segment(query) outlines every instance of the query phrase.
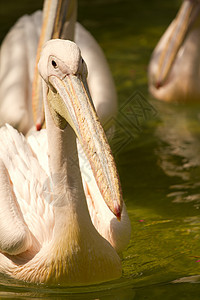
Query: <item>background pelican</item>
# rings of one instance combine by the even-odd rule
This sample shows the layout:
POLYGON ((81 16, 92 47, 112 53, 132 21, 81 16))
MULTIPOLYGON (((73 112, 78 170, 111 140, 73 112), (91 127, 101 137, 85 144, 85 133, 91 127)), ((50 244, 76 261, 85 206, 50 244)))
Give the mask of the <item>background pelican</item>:
POLYGON ((54 1, 46 0, 44 6, 43 19, 42 12, 38 11, 30 16, 25 16, 19 19, 3 41, 0 54, 0 125, 8 122, 25 134, 33 124, 33 118, 40 128, 42 122, 41 109, 41 92, 37 90, 39 85, 37 81, 37 69, 34 77, 34 72, 37 50, 38 47, 38 53, 37 57, 39 58, 41 47, 44 42, 52 38, 74 39, 80 48, 84 59, 87 63, 89 72, 88 81, 90 92, 94 100, 94 104, 101 122, 104 124, 117 113, 117 98, 114 83, 107 62, 103 53, 98 44, 88 31, 76 21, 76 0, 56 0, 54 1), (32 94, 33 92, 33 102, 34 111, 32 111, 32 94), (40 38, 39 47, 37 46, 40 38), (34 87, 32 92, 32 83, 34 87))
POLYGON ((104 133, 93 107, 90 97, 87 93, 86 78, 87 71, 86 66, 80 55, 80 50, 72 41, 54 40, 48 41, 43 50, 39 64, 39 69, 44 81, 43 88, 45 109, 46 129, 39 132, 35 132, 26 139, 14 129, 8 125, 0 129, 0 198, 1 205, 0 216, 0 272, 15 278, 38 283, 45 282, 57 282, 70 285, 88 284, 110 280, 121 277, 121 265, 119 257, 113 247, 100 235, 91 222, 83 189, 80 171, 71 161, 71 159, 78 161, 76 142, 76 135, 92 168, 93 175, 102 197, 93 194, 92 201, 93 218, 104 216, 99 222, 98 226, 108 233, 107 239, 110 240, 112 235, 116 236, 114 232, 119 230, 121 235, 117 242, 130 236, 128 216, 124 213, 123 203, 116 168, 104 133), (103 211, 97 211, 98 203, 104 200, 107 205, 103 206, 103 211), (116 220, 121 218, 121 222, 116 220))
POLYGON ((149 89, 153 96, 156 98, 167 101, 200 101, 200 87, 199 83, 200 79, 200 1, 191 1, 185 0, 182 5, 176 17, 164 34, 153 52, 149 66, 148 74, 149 80, 149 89))

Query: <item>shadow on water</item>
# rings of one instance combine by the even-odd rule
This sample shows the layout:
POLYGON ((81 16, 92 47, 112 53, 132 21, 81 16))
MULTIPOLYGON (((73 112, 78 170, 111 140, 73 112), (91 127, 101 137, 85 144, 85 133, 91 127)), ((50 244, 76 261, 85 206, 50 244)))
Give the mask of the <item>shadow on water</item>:
MULTIPOLYGON (((146 0, 137 1, 125 0, 99 0, 93 1, 79 0, 79 19, 95 36, 105 52, 110 64, 116 84, 119 97, 119 114, 116 120, 116 142, 112 146, 114 150, 122 184, 124 198, 126 202, 132 225, 132 236, 130 244, 123 256, 123 277, 117 281, 96 286, 73 288, 38 286, 16 282, 0 277, 0 298, 10 298, 59 299, 63 298, 72 299, 158 299, 198 299, 200 290, 198 273, 200 275, 200 252, 199 248, 200 230, 199 208, 200 204, 200 125, 200 106, 181 106, 165 104, 154 100, 148 94, 146 72, 151 53, 161 35, 175 15, 181 1, 168 1, 164 3, 157 0, 150 1, 146 0), (146 117, 140 113, 140 100, 151 105, 151 113, 146 117)), ((0 40, 18 17, 25 13, 30 13, 42 6, 42 0, 36 0, 31 2, 19 1, 10 0, 6 2, 0 1, 0 40)))

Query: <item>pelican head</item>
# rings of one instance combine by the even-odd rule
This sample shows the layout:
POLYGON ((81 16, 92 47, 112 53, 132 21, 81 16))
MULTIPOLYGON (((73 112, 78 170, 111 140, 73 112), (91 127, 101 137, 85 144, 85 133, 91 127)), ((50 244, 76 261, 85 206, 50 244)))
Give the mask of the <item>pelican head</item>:
POLYGON ((116 217, 120 220, 122 208, 122 198, 120 185, 114 161, 104 132, 98 120, 88 89, 86 81, 87 72, 87 68, 85 63, 81 56, 80 50, 76 44, 70 41, 56 39, 47 42, 43 48, 38 67, 40 74, 46 83, 46 91, 48 106, 56 126, 63 130, 69 124, 73 129, 79 141, 83 148, 87 158, 90 164, 97 184, 105 202, 116 217))
POLYGON ((149 79, 150 91, 156 98, 160 98, 168 101, 173 100, 179 100, 179 98, 183 98, 184 93, 175 92, 175 99, 170 96, 171 90, 177 90, 177 85, 184 90, 189 81, 189 85, 193 89, 192 81, 196 79, 189 80, 190 77, 197 77, 193 74, 199 59, 198 32, 193 37, 189 38, 191 34, 189 34, 199 26, 200 0, 184 0, 175 19, 173 21, 161 39, 154 51, 151 60, 149 68, 149 79), (168 89, 165 96, 165 88, 168 87, 168 89), (197 59, 194 57, 198 56, 197 59))

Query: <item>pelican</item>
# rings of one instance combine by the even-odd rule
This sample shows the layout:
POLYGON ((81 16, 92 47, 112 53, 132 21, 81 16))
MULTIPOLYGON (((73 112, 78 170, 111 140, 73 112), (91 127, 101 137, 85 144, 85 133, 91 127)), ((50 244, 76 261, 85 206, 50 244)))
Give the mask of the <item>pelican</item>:
POLYGON ((194 1, 184 0, 176 17, 164 34, 153 52, 149 66, 148 74, 149 82, 149 89, 151 94, 156 98, 166 101, 175 101, 179 102, 196 101, 200 101, 200 87, 199 83, 200 79, 200 1, 194 1))
POLYGON ((38 11, 29 16, 24 16, 20 18, 7 35, 2 44, 0 54, 0 127, 7 122, 25 134, 35 124, 38 130, 41 128, 43 122, 42 103, 42 92, 40 80, 41 80, 37 70, 37 66, 42 46, 46 41, 52 38, 74 39, 81 50, 82 55, 87 64, 89 72, 88 79, 89 90, 94 102, 95 107, 100 120, 104 125, 117 114, 117 97, 114 82, 107 62, 102 50, 96 41, 88 31, 80 24, 76 22, 77 0, 45 0, 43 12, 38 11))
POLYGON ((104 132, 97 117, 88 89, 86 80, 87 68, 77 45, 71 41, 54 39, 47 42, 42 51, 38 68, 43 81, 43 95, 45 112, 46 128, 32 133, 26 138, 10 125, 3 126, 0 131, 0 272, 13 278, 35 283, 56 283, 68 285, 87 285, 116 279, 120 277, 122 271, 121 262, 117 252, 130 239, 130 224, 122 198, 120 185, 114 161, 104 132), (79 142, 78 147, 82 147, 90 166, 99 193, 95 194, 87 187, 87 193, 84 192, 80 170, 72 161, 78 162, 77 138, 79 142), (96 220, 96 228, 92 220, 96 220), (86 197, 91 199, 88 204, 86 197))

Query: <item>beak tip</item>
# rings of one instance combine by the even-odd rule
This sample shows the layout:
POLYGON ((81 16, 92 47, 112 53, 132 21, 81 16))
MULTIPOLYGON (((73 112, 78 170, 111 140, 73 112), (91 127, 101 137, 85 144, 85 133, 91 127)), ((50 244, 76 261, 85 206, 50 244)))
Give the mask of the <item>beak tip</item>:
POLYGON ((155 85, 156 89, 160 89, 162 85, 161 81, 157 81, 155 85))
POLYGON ((116 213, 114 213, 118 220, 119 221, 121 221, 121 206, 117 204, 116 206, 115 204, 114 212, 116 213))
POLYGON ((37 123, 36 126, 36 130, 39 131, 40 131, 42 127, 41 124, 42 123, 37 123))

